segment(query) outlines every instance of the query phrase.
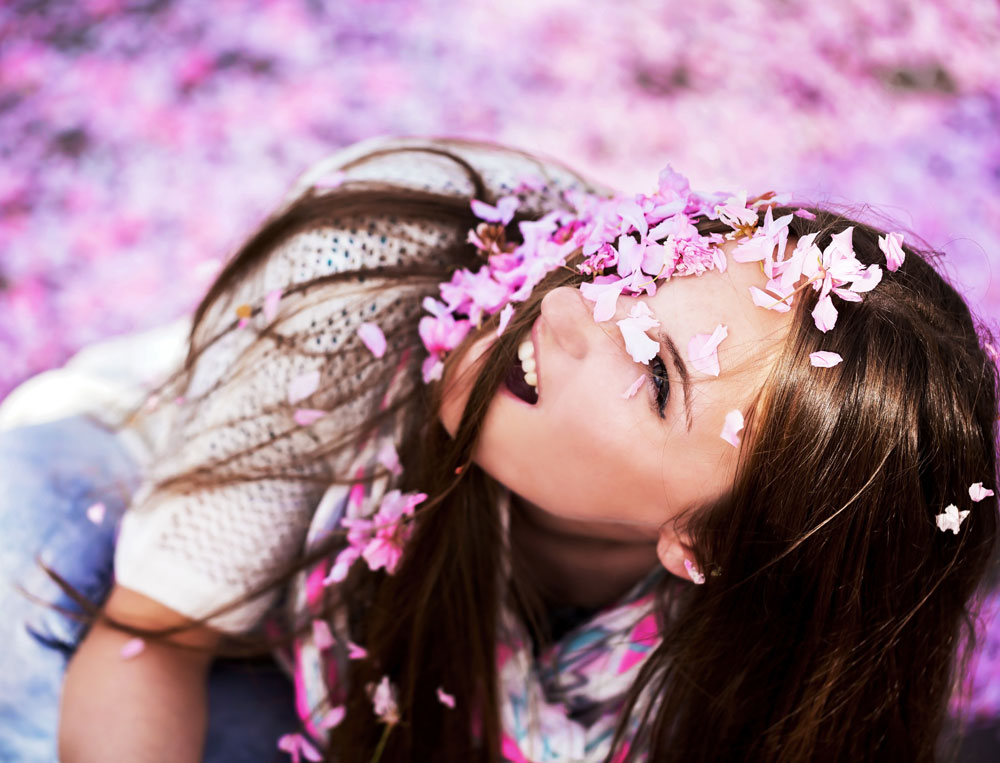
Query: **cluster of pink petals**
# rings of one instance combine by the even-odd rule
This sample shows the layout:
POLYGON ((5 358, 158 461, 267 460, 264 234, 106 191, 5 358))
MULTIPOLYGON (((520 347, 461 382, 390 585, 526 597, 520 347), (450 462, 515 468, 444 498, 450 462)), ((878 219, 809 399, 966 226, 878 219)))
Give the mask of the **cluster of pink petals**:
POLYGON ((402 493, 397 489, 386 494, 377 513, 371 518, 345 518, 341 524, 348 529, 347 538, 348 546, 339 553, 324 584, 339 582, 345 578, 349 569, 357 559, 363 558, 371 570, 384 569, 391 574, 395 572, 411 529, 406 519, 413 514, 415 507, 428 497, 423 493, 402 493))
POLYGON ((375 714, 385 723, 392 725, 398 722, 400 718, 395 688, 387 676, 383 676, 378 685, 369 688, 375 714))
POLYGON ((299 763, 303 756, 306 760, 317 762, 324 760, 322 755, 302 734, 284 734, 278 741, 277 748, 290 754, 293 763, 299 763))

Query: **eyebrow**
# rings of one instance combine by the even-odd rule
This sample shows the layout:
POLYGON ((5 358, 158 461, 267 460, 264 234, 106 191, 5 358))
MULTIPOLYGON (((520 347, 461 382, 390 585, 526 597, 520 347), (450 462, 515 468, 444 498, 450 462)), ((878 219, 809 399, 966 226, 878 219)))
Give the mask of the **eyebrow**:
POLYGON ((681 378, 683 388, 687 430, 690 431, 692 424, 692 415, 690 403, 689 392, 690 379, 686 368, 681 358, 676 345, 670 336, 666 331, 662 331, 657 334, 661 344, 666 346, 676 369, 681 378))

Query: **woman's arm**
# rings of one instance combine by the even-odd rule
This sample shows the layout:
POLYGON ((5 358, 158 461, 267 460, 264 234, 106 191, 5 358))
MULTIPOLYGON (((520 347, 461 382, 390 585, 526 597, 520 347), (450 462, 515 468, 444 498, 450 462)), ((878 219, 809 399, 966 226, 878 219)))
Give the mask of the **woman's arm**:
MULTIPOLYGON (((64 763, 85 763, 114 760, 145 761, 201 761, 207 725, 207 674, 214 658, 213 651, 193 652, 150 641, 139 655, 124 660, 119 653, 130 636, 97 622, 78 648, 67 669, 63 685, 58 736, 59 758, 64 763)), ((162 628, 189 622, 186 618, 147 597, 116 585, 104 606, 105 614, 135 627, 162 628)), ((224 636, 216 630, 199 626, 172 638, 179 642, 213 650, 224 636)))

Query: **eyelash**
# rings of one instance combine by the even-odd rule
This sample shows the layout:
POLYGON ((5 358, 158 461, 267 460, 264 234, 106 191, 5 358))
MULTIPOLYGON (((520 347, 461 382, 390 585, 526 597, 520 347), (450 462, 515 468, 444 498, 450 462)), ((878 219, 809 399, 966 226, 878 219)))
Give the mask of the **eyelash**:
POLYGON ((664 409, 669 399, 670 386, 665 364, 661 358, 657 355, 651 359, 648 372, 653 384, 655 391, 655 409, 660 418, 665 418, 664 413, 664 409))

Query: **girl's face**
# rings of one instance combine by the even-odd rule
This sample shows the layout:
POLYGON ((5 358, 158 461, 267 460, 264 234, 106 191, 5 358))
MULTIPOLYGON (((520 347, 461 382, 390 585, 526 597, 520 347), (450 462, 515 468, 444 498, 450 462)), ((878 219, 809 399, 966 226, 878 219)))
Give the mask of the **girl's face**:
MULTIPOLYGON (((727 272, 678 277, 659 284, 655 296, 620 297, 614 319, 600 324, 593 319, 593 306, 575 287, 559 287, 546 295, 530 336, 535 346, 539 400, 531 406, 501 386, 487 413, 474 458, 484 470, 532 505, 588 534, 617 539, 656 538, 658 528, 685 510, 722 496, 733 483, 738 450, 720 437, 728 411, 745 411, 764 380, 790 326, 790 315, 754 306, 748 290, 751 285, 762 288, 767 281, 758 263, 735 263, 730 257, 727 272), (637 364, 628 353, 616 321, 626 317, 639 300, 645 302, 661 325, 646 333, 661 343, 662 366, 637 364), (695 368, 689 360, 689 341, 697 334, 711 334, 722 323, 729 335, 718 347, 719 376, 712 376, 695 368), (669 388, 648 378, 630 399, 624 395, 640 375, 648 375, 652 367, 667 373, 669 388)), ((491 331, 473 344, 445 391, 440 420, 454 435, 474 376, 463 373, 496 339, 491 331)), ((735 242, 722 245, 728 256, 735 242)))

